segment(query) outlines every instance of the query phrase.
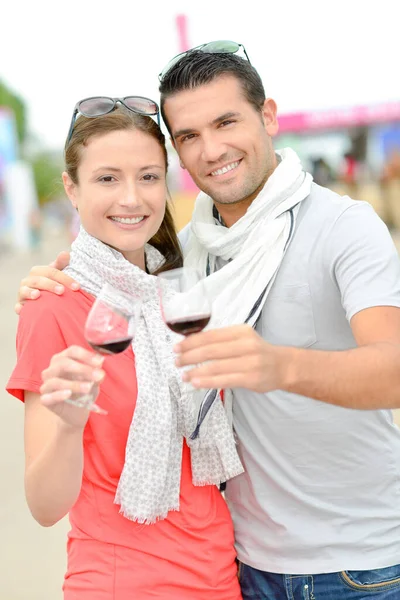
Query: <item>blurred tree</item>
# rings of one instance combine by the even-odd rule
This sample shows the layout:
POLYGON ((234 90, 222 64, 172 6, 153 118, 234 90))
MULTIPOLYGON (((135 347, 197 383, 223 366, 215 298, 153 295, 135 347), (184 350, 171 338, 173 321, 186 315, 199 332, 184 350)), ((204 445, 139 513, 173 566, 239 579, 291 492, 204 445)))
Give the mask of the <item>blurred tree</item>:
POLYGON ((52 153, 43 152, 31 157, 29 162, 32 164, 39 202, 42 205, 48 201, 56 199, 63 195, 63 187, 61 178, 61 174, 63 167, 61 158, 60 158, 52 153))
POLYGON ((0 106, 11 108, 15 115, 16 125, 19 143, 23 142, 25 138, 27 129, 26 109, 24 101, 17 95, 10 90, 4 83, 0 81, 0 106))
MULTIPOLYGON (((26 107, 25 102, 16 94, 7 87, 4 83, 0 81, 0 105, 11 109, 15 116, 16 126, 18 138, 22 151, 22 156, 26 161, 32 165, 39 200, 40 204, 61 197, 63 190, 61 176, 63 162, 61 158, 56 154, 44 151, 31 151, 28 146, 30 146, 32 141, 31 136, 28 137, 26 107)), ((34 144, 36 146, 40 144, 37 139, 34 144)))

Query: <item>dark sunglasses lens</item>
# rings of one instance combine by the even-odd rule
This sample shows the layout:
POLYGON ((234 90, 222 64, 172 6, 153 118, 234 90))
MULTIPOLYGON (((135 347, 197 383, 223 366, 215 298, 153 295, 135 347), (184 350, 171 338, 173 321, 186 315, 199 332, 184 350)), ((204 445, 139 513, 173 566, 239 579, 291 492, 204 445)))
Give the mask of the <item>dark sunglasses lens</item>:
POLYGON ((224 40, 219 40, 221 41, 216 41, 205 44, 201 49, 203 52, 210 53, 234 53, 238 51, 240 46, 238 43, 230 41, 224 40))
POLYGON ((158 105, 153 101, 149 99, 145 98, 136 97, 128 97, 124 98, 124 103, 130 108, 141 113, 148 115, 153 115, 158 113, 159 111, 158 105))
POLYGON ((103 97, 99 97, 83 100, 79 105, 79 112, 83 115, 89 117, 94 117, 102 115, 107 113, 111 111, 114 106, 114 102, 111 98, 103 97))

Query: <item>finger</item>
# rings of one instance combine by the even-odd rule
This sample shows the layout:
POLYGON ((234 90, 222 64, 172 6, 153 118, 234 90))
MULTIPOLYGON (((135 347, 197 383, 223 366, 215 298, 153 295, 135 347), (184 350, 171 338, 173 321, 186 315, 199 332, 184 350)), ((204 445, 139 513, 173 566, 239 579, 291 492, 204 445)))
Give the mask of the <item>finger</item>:
POLYGON ((68 356, 59 354, 53 357, 49 366, 49 367, 42 372, 42 381, 48 380, 54 377, 62 377, 69 380, 73 380, 99 382, 103 380, 105 376, 105 372, 94 361, 94 359, 99 358, 102 362, 103 358, 92 354, 89 358, 89 364, 87 363, 76 360, 68 356))
POLYGON ((240 357, 241 359, 245 358, 249 358, 259 352, 259 339, 251 337, 245 339, 222 343, 220 342, 203 346, 186 351, 178 356, 175 361, 176 365, 180 367, 207 362, 208 361, 233 358, 240 357))
POLYGON ((56 378, 62 378, 69 381, 100 383, 105 377, 105 372, 100 369, 95 369, 72 360, 69 361, 64 361, 60 363, 56 363, 47 369, 42 374, 42 381, 44 382, 56 378))
MULTIPOLYGON (((220 375, 197 377, 190 380, 190 382, 195 388, 200 389, 226 389, 241 388, 246 386, 248 375, 244 376, 238 373, 233 373, 229 375, 220 375)), ((253 389, 249 387, 247 383, 247 385, 248 389, 253 389)))
MULTIPOLYGON (((55 281, 44 276, 36 275, 30 275, 25 279, 21 282, 21 286, 19 290, 18 300, 28 300, 32 299, 31 293, 40 290, 50 291, 59 295, 63 294, 64 290, 64 286, 55 281)), ((40 296, 40 291, 39 293, 36 297, 40 296)))
POLYGON ((44 382, 40 388, 40 394, 42 395, 49 394, 55 392, 68 390, 71 391, 71 395, 74 394, 78 394, 78 395, 90 393, 93 388, 93 382, 72 381, 67 379, 59 378, 55 377, 44 382))
POLYGON ((191 335, 187 337, 181 342, 174 347, 174 351, 178 353, 185 352, 197 347, 215 343, 226 343, 231 341, 235 341, 240 337, 246 336, 252 333, 253 329, 248 325, 235 325, 235 326, 219 328, 191 335))
POLYGON ((248 378, 249 374, 259 373, 260 369, 260 362, 259 358, 254 356, 249 359, 238 358, 216 361, 197 366, 183 372, 183 381, 190 381, 199 377, 206 377, 218 375, 229 376, 232 374, 241 374, 248 378))
POLYGON ((41 395, 41 402, 46 406, 51 406, 58 403, 63 402, 68 399, 72 396, 72 391, 67 389, 65 390, 61 390, 41 395))
POLYGON ((40 278, 39 283, 45 282, 45 287, 41 287, 38 289, 45 289, 52 292, 57 284, 74 290, 79 289, 79 284, 62 271, 54 267, 46 266, 34 266, 31 270, 28 277, 23 282, 31 287, 37 288, 38 286, 33 284, 34 278, 40 278))
POLYGON ((77 345, 72 345, 67 348, 61 352, 53 356, 50 365, 51 365, 65 358, 74 360, 85 364, 94 366, 95 367, 99 367, 103 364, 105 357, 99 354, 87 349, 77 345))
POLYGON ((19 316, 23 307, 23 303, 19 302, 15 305, 14 309, 15 313, 19 316))
POLYGON ((40 292, 38 289, 34 289, 24 284, 26 280, 23 280, 19 289, 18 294, 18 301, 23 304, 26 300, 32 300, 37 298, 40 296, 40 292))
POLYGON ((70 261, 70 253, 67 251, 63 251, 58 254, 56 260, 51 263, 50 262, 50 266, 55 268, 59 270, 63 270, 65 267, 69 265, 70 261))

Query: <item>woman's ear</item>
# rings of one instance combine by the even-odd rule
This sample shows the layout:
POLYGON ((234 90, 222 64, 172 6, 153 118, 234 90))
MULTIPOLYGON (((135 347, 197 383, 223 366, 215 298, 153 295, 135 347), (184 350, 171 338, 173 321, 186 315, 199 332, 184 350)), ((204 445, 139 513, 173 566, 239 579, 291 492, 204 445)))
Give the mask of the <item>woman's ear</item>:
POLYGON ((77 201, 76 196, 76 185, 72 180, 68 174, 67 172, 63 172, 62 175, 62 179, 65 191, 74 208, 78 209, 77 201))

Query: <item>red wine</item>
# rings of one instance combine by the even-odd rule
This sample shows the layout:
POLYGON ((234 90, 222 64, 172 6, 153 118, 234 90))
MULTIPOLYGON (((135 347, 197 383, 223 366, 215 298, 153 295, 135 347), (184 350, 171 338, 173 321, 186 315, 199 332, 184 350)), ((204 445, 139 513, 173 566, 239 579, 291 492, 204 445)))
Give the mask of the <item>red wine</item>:
POLYGON ((132 341, 133 337, 124 338, 120 339, 102 343, 101 344, 97 344, 90 342, 89 343, 94 350, 102 354, 116 354, 124 352, 132 341))
POLYGON ((192 334, 197 333, 203 330, 208 324, 212 315, 196 315, 198 316, 186 317, 174 320, 168 321, 167 320, 166 324, 170 329, 176 333, 186 336, 192 334))

